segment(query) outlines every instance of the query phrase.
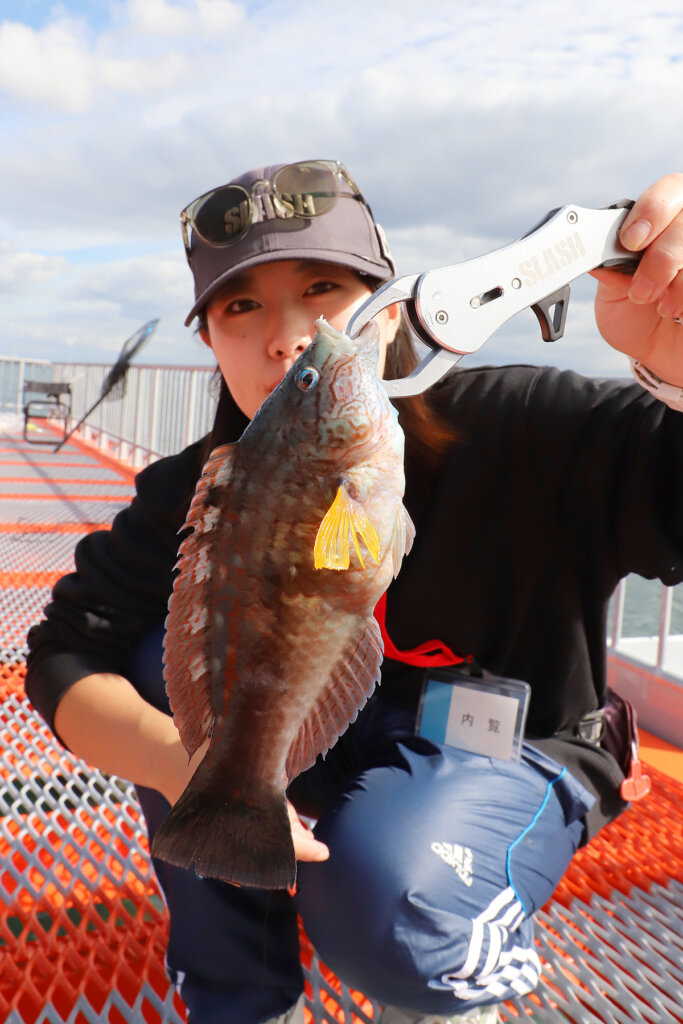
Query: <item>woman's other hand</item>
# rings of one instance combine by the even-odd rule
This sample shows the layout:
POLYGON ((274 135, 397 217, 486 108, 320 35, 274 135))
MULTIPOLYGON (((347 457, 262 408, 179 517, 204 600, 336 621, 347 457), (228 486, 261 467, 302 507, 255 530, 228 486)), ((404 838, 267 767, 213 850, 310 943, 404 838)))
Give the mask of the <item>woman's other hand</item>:
POLYGON ((599 281, 595 303, 596 321, 602 336, 615 348, 638 360, 668 383, 683 386, 683 326, 673 318, 683 318, 683 173, 673 173, 658 180, 639 197, 626 219, 620 233, 620 241, 628 250, 644 253, 633 277, 602 268, 591 273, 599 281))

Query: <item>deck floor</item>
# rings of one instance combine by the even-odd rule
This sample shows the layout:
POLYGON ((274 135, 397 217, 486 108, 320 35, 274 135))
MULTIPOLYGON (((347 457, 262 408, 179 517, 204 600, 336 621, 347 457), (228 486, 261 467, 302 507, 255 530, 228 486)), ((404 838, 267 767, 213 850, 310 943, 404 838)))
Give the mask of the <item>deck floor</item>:
MULTIPOLYGON (((162 965, 168 922, 149 861, 145 832, 133 788, 121 779, 106 778, 63 750, 32 710, 23 693, 27 628, 39 619, 55 581, 72 567, 74 546, 81 536, 108 523, 132 495, 132 471, 75 441, 55 456, 50 447, 28 444, 16 433, 0 434, 0 736, 3 752, 0 775, 0 1020, 11 1024, 157 1022, 182 1024, 185 1009, 170 988, 162 965)), ((576 857, 553 898, 539 914, 538 942, 546 973, 537 993, 502 1008, 503 1021, 563 1022, 567 1024, 683 1023, 683 784, 683 752, 646 735, 642 746, 654 781, 651 795, 625 813, 576 857)), ((367 1024, 376 1018, 377 1006, 360 994, 350 992, 319 962, 304 935, 302 953, 307 979, 307 1021, 367 1024)))

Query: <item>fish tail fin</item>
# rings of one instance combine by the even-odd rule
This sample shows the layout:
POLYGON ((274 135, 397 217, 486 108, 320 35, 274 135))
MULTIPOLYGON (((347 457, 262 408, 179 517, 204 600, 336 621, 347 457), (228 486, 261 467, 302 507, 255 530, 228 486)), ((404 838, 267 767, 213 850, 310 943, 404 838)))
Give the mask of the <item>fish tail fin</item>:
POLYGON ((196 784, 196 772, 189 785, 158 828, 151 845, 152 856, 186 869, 193 866, 197 874, 238 884, 267 889, 288 888, 296 882, 296 864, 285 797, 283 791, 265 786, 257 790, 251 783, 248 792, 228 792, 196 784))

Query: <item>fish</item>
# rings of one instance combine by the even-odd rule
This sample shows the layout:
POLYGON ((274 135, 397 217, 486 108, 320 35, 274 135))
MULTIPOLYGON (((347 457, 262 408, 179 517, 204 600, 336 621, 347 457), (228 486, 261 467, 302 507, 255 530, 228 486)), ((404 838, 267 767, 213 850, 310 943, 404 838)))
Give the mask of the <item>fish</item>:
POLYGON ((404 504, 404 439, 397 415, 377 374, 379 331, 373 322, 353 340, 320 318, 313 339, 259 409, 237 442, 216 447, 206 462, 188 511, 166 623, 163 658, 166 689, 176 728, 190 758, 209 739, 208 749, 185 789, 153 836, 152 855, 202 876, 265 889, 286 889, 296 884, 296 863, 286 802, 286 785, 328 751, 359 713, 379 681, 383 649, 381 633, 373 612, 413 544, 415 529, 404 504))

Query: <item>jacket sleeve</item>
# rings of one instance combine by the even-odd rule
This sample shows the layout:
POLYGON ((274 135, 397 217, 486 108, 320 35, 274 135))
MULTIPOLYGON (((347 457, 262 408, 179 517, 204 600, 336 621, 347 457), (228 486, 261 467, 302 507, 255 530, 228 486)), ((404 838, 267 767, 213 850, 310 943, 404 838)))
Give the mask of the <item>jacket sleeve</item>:
POLYGON ((528 448, 535 474, 550 505, 549 512, 561 524, 564 537, 579 560, 592 557, 611 566, 616 579, 632 572, 673 585, 683 580, 683 413, 668 408, 638 385, 624 385, 620 382, 587 380, 571 372, 539 371, 530 385, 526 412, 528 448))
POLYGON ((111 530, 96 531, 80 541, 75 550, 75 572, 61 578, 54 587, 50 604, 46 607, 43 620, 29 631, 26 688, 30 701, 52 728, 54 713, 65 691, 79 679, 98 672, 125 673, 131 649, 142 636, 165 619, 173 581, 181 530, 200 470, 200 441, 178 455, 163 459, 141 472, 136 479, 136 495, 130 505, 115 517, 111 530))

